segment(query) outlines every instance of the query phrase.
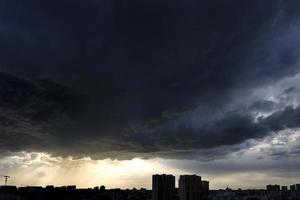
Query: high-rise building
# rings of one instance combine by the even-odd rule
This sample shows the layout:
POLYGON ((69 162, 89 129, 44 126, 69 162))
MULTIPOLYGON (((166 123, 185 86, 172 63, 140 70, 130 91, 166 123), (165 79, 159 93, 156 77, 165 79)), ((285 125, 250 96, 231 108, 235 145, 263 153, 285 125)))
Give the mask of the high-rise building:
POLYGON ((202 181, 202 196, 204 200, 208 199, 209 191, 209 181, 203 180, 202 181))
POLYGON ((296 185, 290 185, 290 191, 291 199, 296 199, 296 185))
POLYGON ((281 190, 283 191, 287 191, 288 189, 288 187, 286 186, 281 186, 281 190))
POLYGON ((268 195, 270 200, 276 200, 280 199, 280 185, 267 185, 266 187, 267 191, 267 195, 268 195))
POLYGON ((168 175, 164 174, 162 175, 153 175, 152 178, 152 200, 174 200, 175 184, 175 177, 172 175, 168 175))
POLYGON ((300 184, 297 184, 295 185, 296 193, 297 200, 300 200, 300 184))
POLYGON ((283 200, 287 199, 288 195, 288 187, 286 186, 282 186, 281 189, 281 199, 283 200))
POLYGON ((290 190, 292 191, 296 191, 296 185, 290 185, 290 190))
POLYGON ((280 185, 268 185, 266 186, 267 190, 267 191, 271 192, 276 191, 276 192, 280 191, 280 185))
POLYGON ((207 192, 208 195, 208 183, 207 181, 203 181, 202 183, 201 177, 196 175, 181 175, 179 181, 179 200, 198 200, 205 199, 204 197, 207 192))

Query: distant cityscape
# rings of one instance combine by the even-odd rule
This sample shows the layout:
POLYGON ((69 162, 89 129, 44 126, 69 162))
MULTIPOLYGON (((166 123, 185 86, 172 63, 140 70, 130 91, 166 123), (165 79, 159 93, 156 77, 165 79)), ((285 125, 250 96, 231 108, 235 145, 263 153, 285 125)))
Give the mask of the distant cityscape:
POLYGON ((201 176, 195 175, 180 175, 178 183, 178 188, 175 187, 175 176, 164 174, 157 174, 152 176, 152 190, 148 190, 144 188, 138 189, 106 189, 105 186, 97 186, 93 188, 79 189, 74 185, 56 187, 52 185, 49 185, 45 187, 39 186, 33 186, 19 187, 7 185, 7 180, 10 176, 5 176, 5 185, 0 186, 0 200, 71 200, 300 200, 300 184, 296 184, 288 186, 272 185, 267 185, 265 189, 240 189, 234 190, 227 187, 226 189, 212 190, 209 189, 209 181, 205 180, 202 180, 201 176))

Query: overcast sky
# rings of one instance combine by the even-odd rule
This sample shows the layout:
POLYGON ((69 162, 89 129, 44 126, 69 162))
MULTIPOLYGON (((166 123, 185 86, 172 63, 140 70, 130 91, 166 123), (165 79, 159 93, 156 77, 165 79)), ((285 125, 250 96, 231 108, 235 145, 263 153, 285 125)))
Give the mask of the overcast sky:
POLYGON ((300 2, 296 0, 254 0, 250 1, 224 0, 78 0, 40 1, 0 0, 0 174, 12 175, 11 183, 19 185, 76 184, 82 187, 104 184, 110 187, 151 187, 151 173, 191 174, 195 173, 210 181, 213 188, 231 186, 257 188, 269 183, 290 184, 299 181, 300 153, 300 59, 300 2))

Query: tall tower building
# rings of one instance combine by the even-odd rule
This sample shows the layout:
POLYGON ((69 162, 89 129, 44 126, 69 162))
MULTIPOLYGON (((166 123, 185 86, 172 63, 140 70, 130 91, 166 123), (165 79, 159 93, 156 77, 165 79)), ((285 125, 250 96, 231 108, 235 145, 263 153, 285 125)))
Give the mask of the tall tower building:
POLYGON ((266 191, 269 198, 269 199, 274 200, 279 200, 280 198, 280 186, 278 185, 267 185, 266 188, 267 190, 266 191))
POLYGON ((201 178, 200 176, 194 175, 181 175, 179 181, 179 200, 199 200, 203 199, 203 185, 204 183, 205 187, 208 187, 208 182, 206 182, 202 183, 201 178))
POLYGON ((152 200, 174 200, 175 184, 175 177, 172 175, 168 175, 164 174, 162 175, 153 175, 152 178, 152 200))
POLYGON ((208 199, 209 191, 209 181, 203 180, 202 181, 202 198, 203 200, 207 200, 208 199))
POLYGON ((297 184, 295 185, 296 193, 297 200, 300 200, 300 184, 297 184))
POLYGON ((290 191, 291 199, 296 199, 297 198, 296 195, 296 185, 290 185, 290 191))

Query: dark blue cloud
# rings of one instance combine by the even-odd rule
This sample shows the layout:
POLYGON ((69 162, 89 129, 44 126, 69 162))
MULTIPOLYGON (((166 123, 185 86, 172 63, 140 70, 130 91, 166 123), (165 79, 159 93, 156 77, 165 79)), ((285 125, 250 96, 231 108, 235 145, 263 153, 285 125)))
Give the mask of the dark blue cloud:
POLYGON ((85 155, 91 152, 124 152, 124 154, 158 154, 163 151, 199 149, 238 144, 250 138, 260 138, 272 131, 268 125, 253 122, 253 111, 273 110, 275 103, 256 98, 254 104, 230 108, 231 103, 261 87, 298 73, 297 67, 299 50, 298 33, 298 2, 275 0, 243 2, 235 0, 225 1, 157 1, 118 0, 90 1, 30 1, 25 2, 15 1, 2 1, 0 7, 0 62, 2 71, 25 78, 20 87, 11 83, 11 77, 7 79, 7 74, 0 77, 7 86, 0 89, 1 101, 11 98, 10 108, 4 103, 1 109, 6 109, 20 117, 20 111, 25 104, 26 112, 30 112, 31 129, 40 124, 45 128, 33 132, 43 132, 47 148, 51 150, 85 155), (206 119, 204 112, 200 112, 198 121, 187 114, 204 107, 212 113, 210 120, 206 119), (29 106, 32 98, 39 98, 40 103, 29 106), (48 84, 58 83, 53 90, 48 88, 48 84), (221 118, 213 114, 219 112, 226 113, 221 118), (7 88, 12 88, 12 94, 6 95, 7 88), (96 144, 86 147, 92 141, 96 144), (203 142, 205 138, 209 138, 209 142, 203 142), (61 85, 67 85, 60 90, 61 85))

